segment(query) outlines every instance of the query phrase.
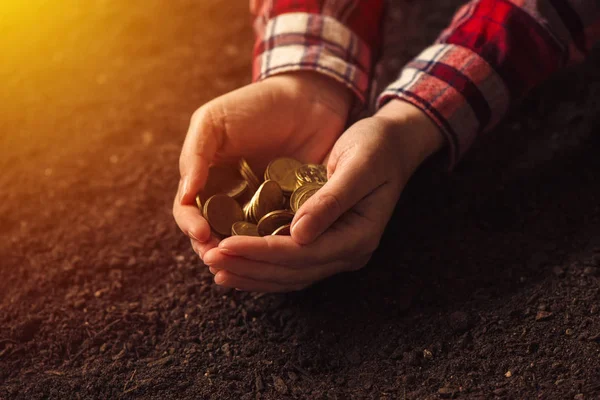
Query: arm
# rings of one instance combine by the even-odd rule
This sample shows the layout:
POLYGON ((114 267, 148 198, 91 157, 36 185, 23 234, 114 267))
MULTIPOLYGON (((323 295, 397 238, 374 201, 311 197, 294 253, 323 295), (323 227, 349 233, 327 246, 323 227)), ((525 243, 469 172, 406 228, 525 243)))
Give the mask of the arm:
POLYGON ((378 50, 380 42, 380 23, 384 0, 304 0, 300 1, 282 0, 251 0, 251 10, 256 17, 254 24, 256 39, 254 50, 253 81, 259 81, 277 74, 294 71, 315 71, 334 79, 349 88, 361 102, 364 102, 369 84, 373 59, 378 50))
POLYGON ((202 257, 219 243, 196 205, 195 197, 204 188, 211 163, 244 158, 255 168, 260 171, 275 157, 288 156, 307 162, 322 162, 344 130, 352 102, 352 97, 362 100, 367 89, 371 65, 371 55, 378 46, 378 24, 384 0, 252 0, 251 7, 256 16, 255 26, 257 33, 253 83, 218 97, 201 106, 192 117, 182 149, 179 164, 181 179, 173 206, 173 214, 180 229, 189 236, 194 250, 202 257))
POLYGON ((469 3, 458 11, 449 27, 442 33, 435 44, 425 50, 404 68, 398 80, 392 83, 378 98, 379 108, 394 98, 406 101, 421 109, 438 127, 448 145, 451 167, 458 161, 480 133, 490 130, 504 115, 511 105, 520 100, 528 91, 548 78, 563 67, 583 59, 600 35, 600 4, 593 0, 541 0, 537 1, 499 0, 476 0, 469 3))

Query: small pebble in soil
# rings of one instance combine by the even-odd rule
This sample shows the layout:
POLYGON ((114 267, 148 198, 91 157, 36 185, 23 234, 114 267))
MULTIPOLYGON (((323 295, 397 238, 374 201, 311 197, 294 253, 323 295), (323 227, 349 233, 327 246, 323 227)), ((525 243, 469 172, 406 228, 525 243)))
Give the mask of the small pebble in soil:
POLYGON ((543 321, 547 320, 551 318, 553 314, 552 312, 544 311, 538 311, 535 318, 536 321, 543 321))
POLYGON ((439 394, 441 398, 453 398, 457 391, 455 388, 443 387, 439 389, 438 390, 438 394, 439 394))
POLYGON ((512 377, 512 373, 509 369, 505 374, 505 377, 509 378, 512 377))
POLYGON ((569 328, 565 330, 565 334, 568 336, 572 336, 574 332, 573 331, 573 330, 569 328))
POLYGON ((423 352, 423 357, 426 359, 431 359, 433 358, 433 354, 430 350, 426 349, 424 349, 423 352))
POLYGON ((597 274, 598 270, 598 268, 589 266, 591 267, 588 267, 584 268, 584 272, 583 270, 584 275, 589 276, 593 276, 597 274))

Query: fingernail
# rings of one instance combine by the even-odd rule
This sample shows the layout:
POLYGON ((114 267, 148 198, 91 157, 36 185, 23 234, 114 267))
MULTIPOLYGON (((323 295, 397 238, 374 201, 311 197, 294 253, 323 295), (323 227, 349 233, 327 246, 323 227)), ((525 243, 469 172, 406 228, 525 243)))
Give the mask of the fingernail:
POLYGON ((223 276, 223 274, 219 274, 218 271, 214 278, 214 281, 217 285, 221 285, 225 280, 223 276))
POLYGON ((188 191, 189 181, 187 177, 183 177, 182 189, 180 192, 180 203, 184 202, 183 201, 183 198, 187 192, 188 191))
POLYGON ((220 252, 228 256, 239 256, 238 254, 231 250, 226 248, 219 248, 220 252))
POLYGON ((316 224, 313 218, 309 215, 303 215, 291 228, 291 234, 295 240, 302 244, 306 244, 310 243, 315 235, 312 231, 316 230, 316 224))
POLYGON ((188 231, 188 236, 193 239, 199 242, 202 242, 190 231, 188 231))

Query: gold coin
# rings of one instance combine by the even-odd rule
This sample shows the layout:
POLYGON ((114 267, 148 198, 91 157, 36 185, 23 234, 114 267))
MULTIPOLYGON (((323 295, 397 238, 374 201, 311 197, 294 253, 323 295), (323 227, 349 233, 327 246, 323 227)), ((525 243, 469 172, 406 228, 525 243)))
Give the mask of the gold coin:
POLYGON ((290 210, 290 201, 291 193, 289 194, 285 194, 284 192, 284 195, 282 209, 285 209, 290 210))
POLYGON ((251 223, 243 221, 238 221, 233 224, 231 228, 231 235, 254 236, 259 236, 256 224, 251 223))
POLYGON ((259 221, 263 216, 272 211, 280 209, 283 201, 283 193, 280 187, 275 181, 268 180, 263 182, 255 194, 251 202, 251 215, 254 221, 259 221))
POLYGON ((260 182, 258 178, 246 160, 242 158, 239 162, 239 171, 242 176, 248 184, 250 190, 254 193, 259 188, 260 182))
POLYGON ((295 214, 302 205, 323 186, 322 184, 314 183, 309 183, 298 187, 292 194, 290 198, 290 208, 295 214))
POLYGON ((251 203, 249 200, 243 207, 244 218, 246 221, 250 221, 250 219, 249 212, 251 203))
POLYGON ((308 189, 299 197, 298 202, 296 206, 297 208, 295 209, 299 210, 305 202, 317 192, 322 186, 312 186, 308 189))
POLYGON ((292 224, 287 224, 278 228, 274 231, 273 231, 272 235, 288 236, 291 235, 291 229, 290 231, 291 225, 292 224))
POLYGON ((217 233, 224 236, 229 236, 231 233, 232 226, 235 222, 244 220, 244 214, 239 204, 232 198, 223 194, 218 194, 209 198, 204 205, 204 215, 213 230, 217 233))
POLYGON ((203 188, 196 197, 196 202, 199 208, 203 210, 203 206, 207 199, 217 194, 224 194, 233 198, 238 198, 247 190, 248 184, 237 170, 231 165, 213 165, 209 167, 207 181, 203 188))
POLYGON ((284 193, 291 193, 295 188, 297 179, 295 173, 297 168, 301 167, 302 163, 292 158, 283 157, 285 158, 278 158, 270 162, 265 171, 265 180, 274 180, 279 184, 284 193))
POLYGON ((200 194, 199 193, 196 197, 196 203, 199 210, 202 215, 203 213, 203 203, 202 198, 200 194))
POLYGON ((263 236, 270 235, 277 229, 285 225, 290 224, 293 219, 294 215, 292 212, 284 210, 277 210, 268 213, 261 218, 258 223, 257 227, 259 236, 263 236))
POLYGON ((296 169, 295 175, 298 185, 303 185, 309 183, 316 183, 325 184, 327 181, 327 170, 325 166, 320 164, 305 164, 296 169))

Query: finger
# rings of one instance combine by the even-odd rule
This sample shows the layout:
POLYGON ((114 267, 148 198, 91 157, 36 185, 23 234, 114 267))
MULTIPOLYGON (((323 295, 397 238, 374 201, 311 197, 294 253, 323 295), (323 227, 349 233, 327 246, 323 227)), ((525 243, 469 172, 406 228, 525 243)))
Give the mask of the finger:
POLYGON ((190 238, 192 247, 202 260, 203 260, 206 253, 212 249, 217 248, 220 240, 216 238, 211 236, 210 240, 202 243, 190 238))
POLYGON ((223 140, 224 135, 225 117, 223 113, 218 110, 222 109, 219 104, 221 100, 218 99, 205 105, 196 111, 192 117, 183 146, 179 162, 182 187, 179 200, 182 205, 194 204, 196 194, 201 190, 205 183, 208 175, 208 168, 223 140))
POLYGON ((210 225, 208 223, 202 216, 198 208, 194 205, 183 205, 179 203, 177 196, 173 205, 173 215, 177 224, 184 234, 201 243, 208 241, 210 239, 211 231, 210 225))
POLYGON ((217 272, 214 278, 214 282, 218 285, 226 287, 233 288, 243 291, 256 292, 263 292, 278 293, 296 291, 306 288, 309 285, 283 285, 277 283, 253 280, 236 275, 228 271, 222 270, 217 272))
POLYGON ((301 269, 295 269, 280 265, 250 260, 244 258, 225 255, 218 248, 210 251, 205 255, 205 263, 212 268, 216 268, 220 270, 226 270, 241 277, 261 281, 272 282, 282 284, 309 284, 313 282, 321 280, 352 267, 347 261, 339 261, 323 265, 307 266, 301 269))
POLYGON ((356 156, 345 159, 342 163, 335 166, 335 170, 327 183, 307 201, 297 212, 291 226, 291 236, 298 244, 307 244, 311 243, 328 228, 344 213, 375 189, 378 181, 372 169, 368 168, 369 160, 356 156))
POLYGON ((304 268, 310 265, 321 265, 353 257, 357 253, 367 254, 367 251, 361 248, 360 240, 357 235, 353 235, 351 230, 337 230, 331 229, 314 242, 308 245, 300 245, 289 237, 281 236, 250 237, 240 236, 233 236, 222 241, 219 245, 219 250, 225 255, 242 257, 250 260, 264 262, 296 268, 304 268))

